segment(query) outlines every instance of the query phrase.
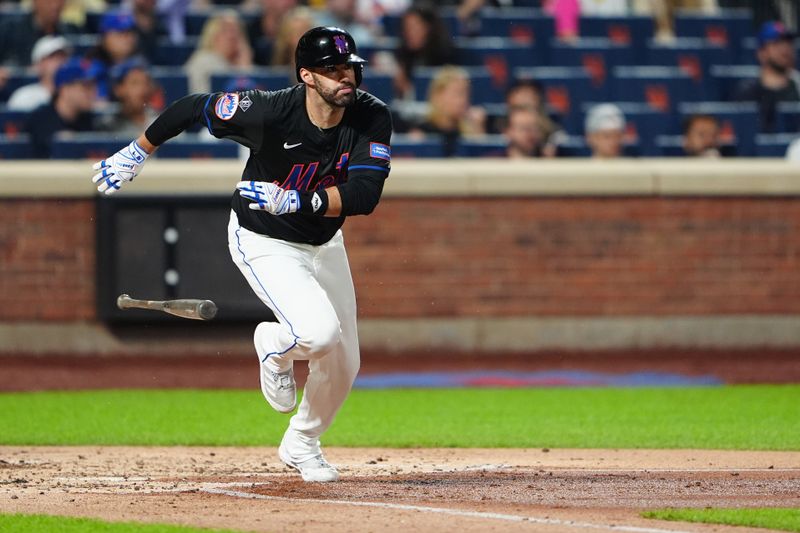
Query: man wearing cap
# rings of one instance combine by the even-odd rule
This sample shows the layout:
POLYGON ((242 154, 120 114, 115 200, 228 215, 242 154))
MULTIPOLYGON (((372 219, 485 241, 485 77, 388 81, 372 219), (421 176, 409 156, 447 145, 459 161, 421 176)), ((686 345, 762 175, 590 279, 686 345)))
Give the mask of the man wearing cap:
POLYGON ((16 111, 31 111, 51 101, 55 89, 54 76, 59 67, 68 59, 71 48, 67 40, 61 36, 44 36, 37 41, 31 55, 32 66, 39 78, 38 82, 20 87, 12 93, 7 103, 8 110, 16 111))
POLYGON ((139 47, 139 41, 133 17, 127 12, 107 12, 100 21, 99 29, 101 34, 101 39, 97 46, 87 53, 87 57, 100 63, 107 72, 98 80, 98 94, 101 99, 107 99, 111 97, 111 90, 108 77, 113 67, 137 56, 139 47))
POLYGON ((52 142, 55 133, 61 131, 91 131, 93 126, 91 111, 96 101, 96 74, 85 60, 74 58, 64 63, 56 72, 54 79, 55 93, 52 102, 40 107, 30 115, 26 131, 30 134, 34 158, 49 158, 51 154, 52 142))
POLYGON ((149 104, 154 92, 154 85, 146 64, 141 59, 132 59, 114 67, 111 71, 112 95, 119 107, 117 112, 110 116, 101 126, 103 130, 110 131, 125 136, 136 136, 148 126, 158 115, 149 104))
POLYGON ((59 20, 64 7, 65 0, 32 0, 32 11, 18 16, 7 16, 0 17, 0 64, 28 66, 35 43, 42 37, 46 35, 69 35, 79 33, 79 28, 73 25, 64 23, 59 20))
POLYGON ((623 153, 626 122, 623 114, 619 107, 610 103, 593 106, 587 114, 584 125, 586 141, 591 150, 593 158, 607 159, 621 157, 623 153))
POLYGON ((761 124, 761 131, 766 132, 776 131, 776 110, 778 102, 800 102, 800 75, 795 68, 795 58, 794 40, 796 35, 786 29, 782 23, 774 21, 764 23, 759 31, 757 56, 760 66, 759 78, 742 82, 735 92, 735 100, 744 101, 754 101, 759 104, 761 124))

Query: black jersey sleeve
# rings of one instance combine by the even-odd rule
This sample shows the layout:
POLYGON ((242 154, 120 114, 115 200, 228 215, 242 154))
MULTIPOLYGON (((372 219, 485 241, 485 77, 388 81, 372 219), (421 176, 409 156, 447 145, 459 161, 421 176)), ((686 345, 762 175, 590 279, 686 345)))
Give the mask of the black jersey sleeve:
POLYGON ((391 115, 387 106, 375 98, 370 105, 363 108, 358 119, 360 133, 350 154, 348 166, 348 180, 338 186, 342 202, 342 216, 369 214, 374 210, 380 198, 385 180, 390 172, 391 152, 390 142, 392 131, 391 115))
POLYGON ((262 144, 266 102, 266 93, 259 91, 244 91, 236 93, 226 93, 194 94, 181 98, 168 107, 146 130, 145 135, 150 142, 157 146, 180 133, 191 126, 199 123, 206 127, 211 134, 218 138, 228 138, 258 152, 262 144))

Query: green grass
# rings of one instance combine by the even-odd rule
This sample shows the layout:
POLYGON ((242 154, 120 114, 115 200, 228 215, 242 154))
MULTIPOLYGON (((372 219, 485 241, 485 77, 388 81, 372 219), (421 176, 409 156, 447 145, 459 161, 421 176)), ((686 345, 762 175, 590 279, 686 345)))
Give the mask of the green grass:
POLYGON ((766 509, 668 509, 645 512, 642 517, 674 521, 695 522, 764 528, 785 531, 800 532, 800 509, 764 508, 766 509))
POLYGON ((42 515, 32 515, 14 514, 8 515, 0 514, 0 531, 7 533, 154 533, 235 533, 231 530, 211 529, 155 524, 130 523, 126 522, 109 522, 92 519, 42 515))
MULTIPOLYGON (((324 445, 407 447, 572 447, 800 450, 800 385, 782 386, 738 386, 701 388, 503 389, 459 389, 357 390, 352 393, 330 431, 324 437, 324 445)), ((257 391, 201 390, 108 390, 100 391, 21 393, 0 394, 0 445, 278 445, 289 418, 271 410, 257 391)))

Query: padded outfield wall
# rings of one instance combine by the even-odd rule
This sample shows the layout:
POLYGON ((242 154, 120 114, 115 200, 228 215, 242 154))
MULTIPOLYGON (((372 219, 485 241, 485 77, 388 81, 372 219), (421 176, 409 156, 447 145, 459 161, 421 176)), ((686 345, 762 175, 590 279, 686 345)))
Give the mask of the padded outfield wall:
MULTIPOLYGON (((411 349, 441 347, 473 350, 596 349, 671 347, 800 347, 800 166, 771 160, 689 161, 644 160, 601 163, 591 161, 517 162, 490 160, 396 161, 381 203, 374 215, 349 219, 344 230, 358 296, 362 343, 366 348, 411 349)), ((5 162, 0 165, 0 351, 113 351, 116 340, 98 304, 103 265, 98 256, 98 202, 90 182, 91 162, 5 162)), ((225 207, 242 168, 239 161, 170 162, 153 160, 138 179, 118 194, 129 200, 162 199, 181 206, 183 197, 225 207)), ((150 277, 161 278, 161 239, 144 237, 135 245, 146 269, 149 256, 156 264, 150 277)), ((229 263, 226 248, 217 248, 183 266, 185 277, 204 270, 204 257, 215 264, 229 263)))

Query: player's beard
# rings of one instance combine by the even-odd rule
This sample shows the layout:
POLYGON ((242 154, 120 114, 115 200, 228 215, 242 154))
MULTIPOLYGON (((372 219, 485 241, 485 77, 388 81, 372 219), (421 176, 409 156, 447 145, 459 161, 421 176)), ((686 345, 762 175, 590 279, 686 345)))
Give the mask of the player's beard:
POLYGON ((346 107, 350 105, 355 101, 356 91, 355 86, 348 83, 343 83, 335 89, 327 89, 323 87, 318 76, 312 73, 313 78, 315 82, 314 88, 323 99, 325 102, 334 107, 346 107), (339 92, 345 85, 353 90, 349 93, 345 94, 340 94, 339 92))

